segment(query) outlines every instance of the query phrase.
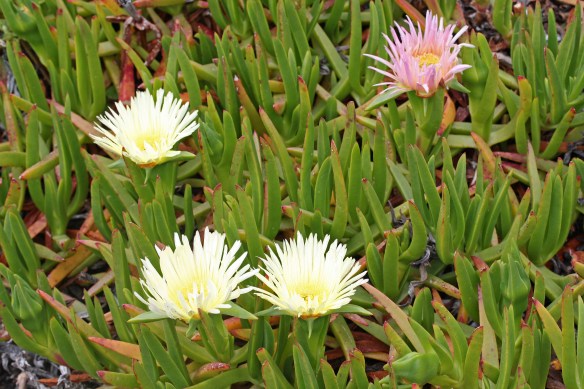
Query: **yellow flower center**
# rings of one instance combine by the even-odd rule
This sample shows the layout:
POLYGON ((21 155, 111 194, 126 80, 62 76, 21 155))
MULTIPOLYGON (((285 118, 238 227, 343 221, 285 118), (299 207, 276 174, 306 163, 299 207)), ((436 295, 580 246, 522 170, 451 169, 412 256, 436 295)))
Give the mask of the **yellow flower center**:
POLYGON ((138 133, 135 139, 135 143, 138 148, 144 151, 146 147, 145 146, 147 142, 151 147, 154 147, 156 143, 159 139, 160 138, 158 134, 154 131, 148 131, 146 132, 138 133))
MULTIPOLYGON (((189 280, 189 282, 183 283, 179 285, 175 285, 172 289, 170 295, 170 299, 175 306, 182 307, 182 302, 180 296, 188 303, 189 299, 189 294, 193 293, 195 284, 198 289, 197 293, 204 296, 208 295, 208 290, 206 282, 200 282, 200 280, 189 280)), ((198 312, 193 313, 193 318, 198 319, 199 317, 198 312)))
POLYGON ((432 65, 436 64, 440 62, 440 58, 436 55, 432 53, 424 53, 420 54, 415 57, 417 58, 419 63, 419 67, 422 68, 424 66, 432 65))
POLYGON ((300 297, 306 301, 310 299, 314 299, 316 297, 321 297, 323 294, 323 289, 321 285, 314 283, 307 283, 297 286, 297 292, 300 297))

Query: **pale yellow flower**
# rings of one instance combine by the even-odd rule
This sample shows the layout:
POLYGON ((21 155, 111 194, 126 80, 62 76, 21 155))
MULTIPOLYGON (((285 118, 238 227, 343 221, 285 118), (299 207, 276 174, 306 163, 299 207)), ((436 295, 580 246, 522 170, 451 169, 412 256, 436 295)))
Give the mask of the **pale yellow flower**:
POLYGON ((179 155, 180 151, 174 150, 174 146, 182 139, 192 134, 200 125, 195 121, 198 111, 190 113, 188 103, 184 104, 170 93, 164 94, 164 90, 160 89, 156 95, 156 101, 149 91, 139 92, 131 100, 129 106, 124 106, 120 101, 115 104, 117 112, 112 109, 97 118, 99 123, 95 125, 95 129, 103 136, 91 136, 99 146, 118 155, 127 157, 139 166, 150 167, 160 164, 179 155))
POLYGON ((335 241, 328 245, 331 236, 326 235, 323 241, 319 241, 314 233, 305 240, 299 233, 295 240, 285 241, 282 248, 276 246, 276 253, 270 249, 269 255, 262 259, 265 269, 265 275, 258 274, 258 278, 272 291, 255 288, 257 295, 273 304, 278 309, 290 315, 306 318, 322 316, 349 304, 356 288, 369 280, 364 278, 366 272, 361 272, 359 264, 351 258, 346 256, 346 246, 335 241))
POLYGON ((136 293, 137 297, 146 304, 151 312, 187 322, 193 319, 199 319, 199 310, 217 315, 222 308, 230 308, 230 301, 251 290, 250 287, 240 288, 239 283, 255 275, 258 270, 251 270, 249 265, 241 266, 245 258, 246 253, 235 259, 236 253, 242 245, 238 240, 229 251, 225 241, 225 235, 217 232, 210 232, 206 229, 204 235, 204 245, 197 231, 194 240, 194 249, 190 247, 187 237, 175 234, 175 248, 174 252, 169 246, 162 250, 156 248, 160 258, 161 276, 147 258, 142 260, 144 280, 139 281, 147 295, 146 300, 136 293))

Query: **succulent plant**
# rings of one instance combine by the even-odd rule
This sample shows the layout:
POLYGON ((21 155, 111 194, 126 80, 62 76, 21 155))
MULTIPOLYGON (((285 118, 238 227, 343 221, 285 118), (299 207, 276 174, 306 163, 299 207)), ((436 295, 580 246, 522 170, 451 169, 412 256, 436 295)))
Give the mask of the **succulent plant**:
POLYGON ((0 121, 4 129, 0 141, 0 317, 9 339, 24 348, 114 387, 176 388, 249 387, 284 388, 520 387, 541 388, 560 375, 567 389, 584 385, 584 331, 578 331, 584 317, 584 263, 578 241, 582 230, 584 69, 581 5, 571 6, 569 16, 550 10, 544 19, 540 6, 513 8, 512 1, 476 1, 473 5, 493 28, 474 32, 475 20, 459 2, 274 0, 222 1, 144 0, 126 1, 0 0, 5 60, 0 66, 0 121))

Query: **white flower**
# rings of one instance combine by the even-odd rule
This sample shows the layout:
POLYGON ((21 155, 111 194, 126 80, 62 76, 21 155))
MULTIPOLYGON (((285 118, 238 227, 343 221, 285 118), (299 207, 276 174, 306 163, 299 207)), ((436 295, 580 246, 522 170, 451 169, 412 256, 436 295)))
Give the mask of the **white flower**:
POLYGON ((139 281, 148 295, 146 299, 135 293, 143 303, 147 304, 150 311, 172 318, 187 321, 200 318, 198 310, 218 315, 221 308, 230 308, 228 302, 251 290, 251 287, 243 288, 237 287, 241 282, 255 275, 259 271, 250 269, 249 264, 240 268, 246 253, 235 259, 236 254, 242 244, 238 240, 229 251, 225 243, 225 234, 210 232, 206 228, 204 236, 205 241, 204 246, 197 231, 194 240, 194 249, 190 248, 187 237, 175 234, 175 252, 168 246, 163 250, 156 248, 160 258, 161 276, 148 259, 142 259, 144 280, 139 281))
POLYGON ((326 235, 323 241, 319 241, 314 233, 305 240, 299 233, 296 240, 285 241, 282 248, 276 246, 276 254, 271 249, 268 257, 262 259, 265 266, 265 276, 258 273, 258 277, 272 292, 254 287, 257 295, 275 305, 277 309, 283 310, 288 314, 305 318, 323 316, 348 304, 357 287, 367 282, 364 278, 366 272, 360 272, 360 265, 351 258, 346 257, 346 246, 335 241, 327 248, 330 236, 326 235))
POLYGON ((111 109, 96 119, 100 122, 94 126, 103 136, 92 136, 96 144, 103 148, 121 156, 122 155, 130 159, 140 166, 147 167, 154 166, 179 155, 179 151, 173 149, 177 142, 193 133, 200 125, 195 121, 198 111, 188 113, 189 103, 183 104, 170 93, 164 95, 164 89, 157 90, 156 102, 149 91, 139 92, 131 100, 129 106, 124 106, 120 101, 115 104, 118 113, 111 109))

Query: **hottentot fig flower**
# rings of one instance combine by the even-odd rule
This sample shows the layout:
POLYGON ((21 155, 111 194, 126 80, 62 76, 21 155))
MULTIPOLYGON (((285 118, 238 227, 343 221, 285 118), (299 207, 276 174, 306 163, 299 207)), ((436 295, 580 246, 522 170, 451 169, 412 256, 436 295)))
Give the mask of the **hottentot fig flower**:
POLYGON ((285 241, 282 247, 276 246, 276 253, 271 248, 267 257, 261 259, 265 268, 264 274, 258 274, 258 278, 271 290, 255 288, 257 295, 273 304, 276 310, 289 315, 305 318, 312 318, 325 315, 340 309, 350 303, 351 297, 358 286, 369 281, 364 278, 366 272, 361 272, 359 264, 351 258, 346 256, 347 248, 335 240, 329 245, 330 236, 326 235, 323 241, 318 240, 316 235, 312 234, 305 240, 302 235, 298 234, 297 238, 285 241))
POLYGON ((236 254, 242 244, 238 241, 229 249, 225 243, 226 235, 216 232, 210 232, 206 229, 204 235, 204 245, 197 231, 191 250, 187 237, 175 234, 175 248, 174 252, 169 246, 162 250, 156 247, 160 260, 161 275, 147 258, 142 260, 144 279, 139 281, 147 295, 145 299, 136 292, 137 297, 144 303, 153 314, 181 320, 188 322, 192 319, 200 319, 199 310, 212 314, 219 314, 221 309, 232 308, 230 301, 251 290, 250 286, 241 288, 240 283, 256 274, 258 270, 251 270, 249 265, 241 266, 245 258, 246 253, 236 258, 236 254))
POLYGON ((410 18, 405 19, 409 30, 397 24, 391 30, 391 38, 383 33, 383 35, 387 42, 385 49, 389 57, 389 60, 370 54, 364 54, 373 59, 389 69, 385 70, 370 66, 371 69, 387 77, 390 81, 384 81, 374 86, 387 86, 384 92, 397 96, 403 92, 414 91, 420 97, 432 96, 441 85, 447 85, 454 80, 455 75, 472 66, 460 63, 458 55, 462 47, 474 47, 468 43, 455 44, 459 37, 466 31, 467 27, 463 27, 454 35, 455 25, 451 24, 445 27, 443 19, 433 15, 428 11, 426 15, 424 32, 418 23, 417 30, 410 18))
POLYGON ((141 167, 152 167, 178 157, 182 152, 173 149, 177 142, 193 133, 200 126, 196 121, 198 110, 190 113, 188 103, 184 104, 170 92, 165 95, 165 91, 161 89, 156 92, 156 100, 149 91, 138 92, 127 107, 119 101, 115 105, 117 112, 111 109, 98 117, 95 128, 102 136, 91 136, 96 144, 109 151, 128 158, 141 167))

